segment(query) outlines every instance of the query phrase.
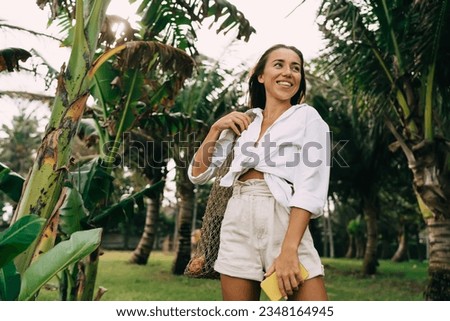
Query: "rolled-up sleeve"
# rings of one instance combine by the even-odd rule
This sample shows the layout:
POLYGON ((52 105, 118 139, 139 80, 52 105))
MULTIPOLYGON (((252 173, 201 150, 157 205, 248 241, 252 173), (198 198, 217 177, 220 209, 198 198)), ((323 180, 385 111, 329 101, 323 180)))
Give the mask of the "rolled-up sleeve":
POLYGON ((225 161, 226 157, 231 150, 232 143, 234 139, 234 135, 231 130, 227 129, 227 130, 222 131, 214 147, 211 163, 207 169, 202 173, 196 176, 193 176, 192 171, 193 167, 195 166, 194 161, 196 153, 190 163, 188 169, 188 176, 190 180, 193 184, 204 184, 214 177, 217 170, 223 163, 225 161))
POLYGON ((302 143, 300 163, 296 165, 293 185, 294 192, 289 203, 289 207, 296 207, 304 209, 312 213, 311 218, 316 218, 322 215, 325 204, 327 198, 330 172, 330 158, 331 152, 329 128, 327 124, 320 118, 315 118, 306 124, 302 143))

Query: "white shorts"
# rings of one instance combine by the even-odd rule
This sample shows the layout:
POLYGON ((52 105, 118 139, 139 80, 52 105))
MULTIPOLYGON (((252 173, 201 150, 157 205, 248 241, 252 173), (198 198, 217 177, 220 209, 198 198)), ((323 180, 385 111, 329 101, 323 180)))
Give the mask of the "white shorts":
MULTIPOLYGON (((269 268, 280 253, 282 243, 288 226, 290 209, 277 202, 272 195, 267 185, 263 179, 251 179, 244 182, 238 181, 234 184, 233 194, 228 203, 221 226, 220 245, 218 257, 213 268, 219 273, 240 278, 258 281, 262 281, 265 271, 269 268)), ((308 227, 301 241, 298 251, 299 260, 309 272, 309 279, 324 274, 322 265, 317 251, 314 247, 313 240, 308 227)))

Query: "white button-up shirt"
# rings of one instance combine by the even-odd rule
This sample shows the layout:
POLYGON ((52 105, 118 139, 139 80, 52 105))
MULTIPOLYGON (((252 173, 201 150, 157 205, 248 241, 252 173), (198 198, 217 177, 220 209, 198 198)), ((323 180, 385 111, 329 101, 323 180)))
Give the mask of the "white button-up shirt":
MULTIPOLYGON (((310 212, 312 219, 322 215, 328 192, 330 169, 331 144, 328 126, 313 107, 306 104, 292 106, 281 115, 266 131, 257 144, 255 144, 260 134, 263 119, 262 108, 253 108, 247 112, 253 112, 256 116, 254 120, 249 126, 238 138, 234 147, 234 157, 229 170, 222 178, 220 182, 220 186, 231 186, 240 175, 252 168, 264 173, 264 178, 275 199, 285 206, 302 208, 310 212)), ((204 184, 214 177, 217 170, 224 161, 230 150, 235 136, 231 129, 227 129, 221 133, 215 145, 211 163, 208 169, 196 177, 192 176, 192 161, 188 169, 188 175, 193 184, 204 184)))

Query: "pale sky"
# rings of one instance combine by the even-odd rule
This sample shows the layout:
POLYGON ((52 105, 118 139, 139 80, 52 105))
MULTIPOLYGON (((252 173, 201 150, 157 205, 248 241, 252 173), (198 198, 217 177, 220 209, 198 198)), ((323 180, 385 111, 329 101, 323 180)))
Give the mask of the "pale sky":
MULTIPOLYGON (((225 36, 221 34, 217 35, 214 30, 204 29, 197 31, 198 39, 197 46, 200 52, 206 55, 220 60, 226 67, 233 67, 243 63, 252 66, 263 52, 273 44, 282 43, 298 47, 303 53, 306 61, 318 55, 319 51, 324 45, 319 32, 315 24, 315 14, 318 8, 320 0, 308 0, 287 17, 292 10, 297 7, 301 0, 229 0, 244 14, 256 31, 248 43, 241 41, 232 43, 234 34, 230 33, 225 36)), ((14 0, 3 6, 0 12, 0 19, 4 22, 57 36, 57 28, 53 26, 49 29, 47 28, 48 12, 39 9, 34 0, 14 0)), ((70 53, 68 49, 58 47, 57 43, 42 37, 23 37, 23 34, 2 29, 0 33, 0 48, 11 47, 18 47, 28 50, 34 49, 42 55, 58 70, 63 63, 67 61, 70 53)), ((27 75, 15 72, 10 74, 3 72, 0 76, 0 90, 8 90, 31 91, 51 95, 55 93, 55 88, 51 88, 46 92, 43 84, 36 82, 34 78, 27 75)), ((120 15, 134 21, 139 18, 134 14, 137 3, 130 7, 128 0, 112 0, 107 13, 120 15)), ((8 124, 16 110, 10 106, 10 101, 6 98, 0 98, 0 129, 2 124, 8 124)))

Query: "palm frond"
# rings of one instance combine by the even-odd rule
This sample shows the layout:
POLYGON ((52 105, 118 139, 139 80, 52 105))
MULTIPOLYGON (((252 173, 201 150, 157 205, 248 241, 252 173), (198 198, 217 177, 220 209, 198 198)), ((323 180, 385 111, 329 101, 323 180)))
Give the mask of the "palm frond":
POLYGON ((217 24, 217 33, 223 32, 225 34, 231 30, 237 29, 237 38, 247 41, 255 31, 243 14, 233 5, 227 1, 195 0, 173 0, 153 1, 147 0, 142 2, 137 12, 142 15, 142 39, 157 40, 188 51, 192 54, 198 54, 195 45, 196 35, 196 31, 208 16, 214 18, 214 23, 210 26, 217 24))
MULTIPOLYGON (((434 58, 440 67, 436 69, 436 89, 440 96, 448 91, 449 83, 449 44, 444 38, 444 33, 438 30, 448 30, 450 18, 447 1, 417 1, 413 3, 401 1, 370 1, 324 0, 319 12, 322 22, 319 27, 330 44, 322 56, 329 62, 325 72, 334 71, 340 75, 341 80, 356 91, 363 92, 367 99, 372 102, 370 109, 381 111, 391 110, 390 119, 396 113, 402 127, 406 127, 411 136, 416 138, 422 127, 425 102, 422 87, 426 85, 429 91, 435 86, 422 75, 429 75, 429 69, 434 58)), ((439 112, 439 119, 448 119, 442 109, 449 111, 447 106, 441 106, 439 96, 433 99, 433 109, 439 112)))
POLYGON ((0 29, 8 29, 6 30, 25 32, 34 36, 47 38, 60 42, 62 42, 62 40, 54 36, 44 33, 33 30, 26 28, 2 22, 5 21, 0 19, 0 29))

